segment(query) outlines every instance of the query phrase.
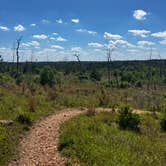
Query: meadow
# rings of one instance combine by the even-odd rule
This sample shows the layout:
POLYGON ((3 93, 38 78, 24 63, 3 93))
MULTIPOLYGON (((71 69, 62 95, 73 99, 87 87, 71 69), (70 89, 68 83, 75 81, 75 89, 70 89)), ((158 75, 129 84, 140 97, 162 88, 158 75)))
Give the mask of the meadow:
POLYGON ((0 123, 0 165, 4 166, 8 164, 11 160, 15 160, 18 156, 19 146, 19 142, 35 123, 47 116, 60 111, 65 108, 108 108, 117 109, 129 105, 133 108, 152 112, 152 115, 141 115, 140 129, 139 133, 134 131, 119 129, 117 122, 118 114, 108 113, 100 113, 93 116, 82 115, 67 122, 61 127, 61 136, 59 149, 62 154, 68 158, 68 164, 77 162, 83 165, 101 165, 102 162, 106 165, 119 165, 123 161, 124 165, 164 165, 166 157, 165 146, 165 136, 166 117, 165 113, 166 95, 166 87, 165 82, 166 78, 164 65, 166 61, 138 62, 113 62, 111 70, 111 80, 108 80, 107 73, 107 63, 95 62, 84 62, 81 68, 77 62, 41 63, 19 63, 19 73, 16 72, 16 64, 8 63, 1 63, 0 74, 0 120, 13 121, 8 124, 0 123))

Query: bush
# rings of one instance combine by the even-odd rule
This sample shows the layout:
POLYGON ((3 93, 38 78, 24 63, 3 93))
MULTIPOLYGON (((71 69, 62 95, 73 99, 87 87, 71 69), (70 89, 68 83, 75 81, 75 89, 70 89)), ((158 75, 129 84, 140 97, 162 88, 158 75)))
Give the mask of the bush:
POLYGON ((101 79, 101 74, 97 71, 99 70, 94 70, 90 73, 90 77, 92 81, 100 81, 101 79))
POLYGON ((40 82, 42 85, 46 85, 53 86, 55 83, 55 77, 53 72, 51 68, 49 67, 44 67, 40 74, 40 82))
POLYGON ((120 88, 128 88, 130 86, 128 82, 126 81, 122 81, 120 85, 120 88))
POLYGON ((140 117, 138 114, 132 113, 132 111, 130 107, 128 106, 126 106, 122 108, 119 113, 118 120, 119 127, 122 129, 126 129, 130 130, 139 131, 140 117))
POLYGON ((0 85, 5 85, 9 83, 13 83, 15 81, 7 74, 0 74, 0 85))
POLYGON ((17 116, 16 121, 20 123, 21 124, 27 125, 31 125, 32 124, 32 120, 31 122, 30 116, 29 118, 28 116, 24 114, 21 114, 17 116))
POLYGON ((160 126, 163 131, 166 131, 166 110, 165 108, 162 114, 163 114, 163 115, 161 119, 160 126))
POLYGON ((30 97, 30 99, 29 97, 27 103, 28 111, 33 112, 35 112, 36 111, 37 103, 35 98, 34 97, 30 97))
POLYGON ((160 123, 161 129, 164 131, 166 131, 166 118, 163 118, 160 123))

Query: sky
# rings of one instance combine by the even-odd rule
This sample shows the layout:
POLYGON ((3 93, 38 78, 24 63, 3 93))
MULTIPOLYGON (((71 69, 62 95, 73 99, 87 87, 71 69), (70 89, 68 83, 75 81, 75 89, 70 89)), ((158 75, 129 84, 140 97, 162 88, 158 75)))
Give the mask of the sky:
POLYGON ((76 60, 73 53, 79 53, 81 61, 105 61, 107 57, 107 48, 111 48, 112 60, 144 60, 149 59, 151 53, 153 59, 162 58, 162 59, 166 58, 166 14, 165 10, 166 2, 165 0, 0 0, 0 55, 2 55, 5 61, 12 61, 16 44, 16 40, 22 37, 20 49, 20 57, 22 61, 28 61, 33 58, 34 61, 71 61, 76 60))

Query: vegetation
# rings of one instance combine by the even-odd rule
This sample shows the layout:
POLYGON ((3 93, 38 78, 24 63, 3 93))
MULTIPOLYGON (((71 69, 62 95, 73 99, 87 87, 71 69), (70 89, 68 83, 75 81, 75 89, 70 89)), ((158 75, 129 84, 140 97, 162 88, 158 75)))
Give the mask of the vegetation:
POLYGON ((127 129, 137 131, 139 130, 140 118, 140 116, 138 114, 134 113, 132 113, 132 109, 131 111, 130 107, 126 106, 127 107, 122 108, 119 113, 118 122, 120 128, 123 129, 127 129))
MULTIPOLYGON (((83 146, 79 147, 76 144, 76 150, 80 150, 80 156, 74 156, 77 151, 69 152, 65 150, 66 145, 61 145, 60 149, 64 155, 73 155, 74 159, 79 159, 83 165, 89 152, 90 157, 85 164, 93 163, 94 158, 99 158, 98 163, 104 162, 106 158, 103 156, 108 156, 113 153, 111 147, 113 146, 109 140, 114 137, 118 139, 120 145, 114 148, 119 163, 121 158, 124 163, 129 163, 128 158, 132 152, 129 147, 135 147, 135 159, 140 155, 138 153, 143 154, 140 163, 147 162, 146 156, 150 157, 151 161, 157 164, 164 161, 163 156, 162 146, 165 146, 164 142, 165 134, 160 132, 160 130, 165 131, 165 115, 157 119, 159 115, 155 112, 160 112, 166 108, 166 99, 165 95, 166 85, 166 74, 165 61, 147 61, 115 62, 109 62, 110 74, 108 82, 108 62, 75 62, 37 63, 27 62, 9 63, 3 62, 3 57, 0 55, 0 120, 11 120, 14 122, 9 125, 0 123, 0 165, 4 166, 12 159, 16 158, 17 150, 17 146, 21 137, 26 131, 30 129, 31 125, 41 118, 47 116, 56 110, 66 107, 83 107, 90 108, 86 116, 79 117, 77 122, 81 129, 78 133, 82 136, 83 146), (96 114, 95 107, 118 108, 124 105, 130 105, 134 108, 143 110, 152 111, 154 117, 148 118, 144 121, 139 117, 128 110, 122 110, 118 116, 113 114, 96 114), (135 139, 128 147, 127 151, 121 143, 123 139, 127 146, 129 138, 135 139), (160 135, 155 139, 153 136, 156 131, 160 135), (145 147, 145 152, 139 151, 139 147, 145 147), (88 135, 86 135, 88 125, 90 125, 88 135), (150 155, 153 149, 155 151, 154 156, 150 155), (105 141, 108 146, 100 144, 105 141), (89 140, 86 146, 83 141, 89 140), (84 150, 85 151, 84 158, 81 157, 84 150), (121 157, 117 154, 122 151, 121 157), (83 125, 84 119, 87 124, 83 125), (138 142, 143 141, 141 146, 138 142), (96 137, 92 141, 90 138, 96 137), (95 149, 91 149, 94 144, 95 149), (155 129, 152 125, 157 126, 155 129), (155 146, 151 146, 154 142, 155 146), (121 129, 128 129, 124 131, 121 129)), ((69 130, 68 138, 77 137, 74 130, 69 130)), ((65 135, 66 130, 72 126, 68 125, 70 127, 62 129, 65 135)), ((108 165, 116 160, 108 160, 108 165)), ((71 144, 70 140, 67 140, 66 144, 71 144)), ((70 121, 74 126, 75 121, 70 121)), ((113 138, 113 143, 117 142, 113 138)))
POLYGON ((67 164, 69 165, 74 163, 78 163, 82 166, 88 166, 92 165, 99 166, 103 165, 107 166, 116 165, 123 165, 127 166, 132 165, 140 166, 145 165, 154 166, 159 165, 164 166, 166 161, 166 155, 165 157, 166 149, 165 150, 166 144, 165 140, 166 138, 166 133, 160 132, 160 128, 158 119, 154 119, 151 115, 145 115, 141 117, 141 121, 140 134, 132 131, 119 129, 118 125, 116 122, 118 118, 116 113, 100 113, 93 116, 82 115, 64 123, 61 129, 61 133, 59 145, 59 149, 64 156, 68 158, 67 164))

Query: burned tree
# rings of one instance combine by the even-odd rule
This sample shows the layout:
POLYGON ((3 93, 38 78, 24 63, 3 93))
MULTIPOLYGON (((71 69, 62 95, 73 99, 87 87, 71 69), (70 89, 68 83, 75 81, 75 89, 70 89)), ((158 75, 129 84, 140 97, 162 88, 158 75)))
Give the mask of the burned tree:
POLYGON ((74 50, 72 50, 74 54, 72 55, 77 59, 79 66, 79 79, 80 81, 84 79, 85 79, 85 75, 83 71, 83 67, 80 59, 80 48, 78 47, 74 48, 72 49, 74 50))
POLYGON ((79 64, 80 68, 81 71, 81 65, 82 67, 80 59, 80 54, 79 50, 75 50, 74 53, 74 58, 75 56, 79 64))
POLYGON ((112 58, 112 54, 114 50, 114 46, 107 45, 107 67, 108 81, 109 85, 111 82, 111 68, 112 58))
POLYGON ((19 57, 20 59, 19 55, 19 51, 21 43, 22 37, 19 37, 16 41, 16 51, 17 65, 17 77, 19 73, 19 57))

